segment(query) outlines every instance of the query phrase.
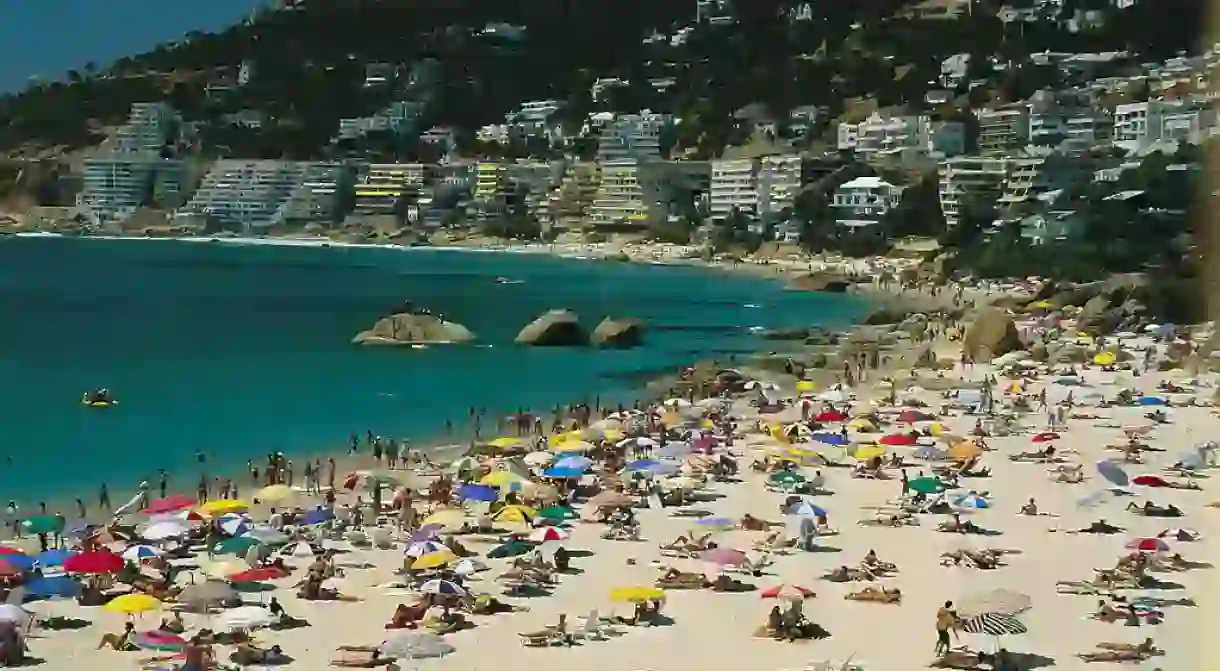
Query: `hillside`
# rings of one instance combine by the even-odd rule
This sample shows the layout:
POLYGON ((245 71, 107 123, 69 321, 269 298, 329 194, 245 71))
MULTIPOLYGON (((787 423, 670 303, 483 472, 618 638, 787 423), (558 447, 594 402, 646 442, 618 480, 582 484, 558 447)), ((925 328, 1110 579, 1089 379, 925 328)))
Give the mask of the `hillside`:
POLYGON ((871 97, 881 106, 920 107, 945 58, 958 52, 975 55, 973 98, 1018 98, 1041 86, 1058 83, 1061 71, 1029 65, 1028 54, 1045 51, 1130 51, 1134 60, 1160 60, 1188 46, 1180 27, 1203 25, 1205 1, 1145 2, 1117 11, 1108 0, 1064 0, 1061 18, 1096 8, 1105 19, 1097 29, 1060 19, 1011 26, 998 17, 999 2, 976 1, 972 12, 955 20, 920 18, 929 1, 892 0, 846 3, 757 0, 737 3, 734 23, 694 26, 694 3, 635 0, 309 0, 292 10, 271 12, 217 34, 192 34, 152 51, 70 74, 65 81, 45 84, 0 99, 0 151, 30 153, 50 147, 72 148, 97 143, 102 128, 121 122, 132 102, 166 99, 206 129, 228 113, 260 111, 269 122, 260 129, 204 134, 204 148, 220 144, 230 153, 311 157, 325 153, 340 118, 365 115, 408 93, 426 103, 428 121, 453 126, 467 146, 474 128, 499 120, 523 100, 554 98, 568 102, 566 113, 575 123, 596 108, 630 112, 643 108, 681 114, 686 122, 678 146, 704 145, 714 150, 732 143, 732 113, 747 104, 760 103, 775 115, 800 105, 823 105, 834 118, 849 99, 871 97), (424 62, 440 64, 426 82, 403 82, 384 88, 363 87, 367 63, 390 63, 403 73, 424 62), (590 92, 594 81, 612 76, 629 82, 595 103, 590 92), (217 82, 232 81, 243 61, 253 68, 248 84, 217 94, 217 82), (674 84, 662 93, 648 82, 671 78, 674 84), (488 30, 502 24, 513 30, 488 30))

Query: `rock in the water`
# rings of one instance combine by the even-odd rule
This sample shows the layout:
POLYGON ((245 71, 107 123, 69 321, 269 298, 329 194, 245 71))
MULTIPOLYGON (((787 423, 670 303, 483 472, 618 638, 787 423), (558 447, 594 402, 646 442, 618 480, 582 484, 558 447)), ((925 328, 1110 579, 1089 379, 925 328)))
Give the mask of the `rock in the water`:
POLYGON ((475 338, 474 334, 461 324, 445 321, 435 315, 418 313, 399 313, 381 319, 370 329, 357 334, 352 340, 352 344, 367 345, 382 345, 399 346, 421 344, 455 344, 472 342, 475 338))
POLYGON ((793 278, 789 283, 792 288, 809 291, 820 291, 832 293, 845 293, 853 282, 848 277, 839 274, 823 272, 815 272, 793 278))
POLYGON ((892 307, 883 307, 875 310, 867 315, 862 323, 868 325, 882 325, 897 324, 904 321, 910 313, 910 311, 892 307))
POLYGON ((644 323, 634 319, 614 319, 607 317, 594 329, 591 338, 592 343, 597 347, 626 349, 636 347, 643 343, 644 323))
POLYGON ((975 362, 987 362, 993 358, 1021 348, 1022 344, 1013 318, 1001 309, 990 307, 980 311, 966 333, 963 345, 966 352, 975 362))
POLYGON ((517 344, 536 346, 580 346, 589 344, 589 337, 576 314, 567 310, 552 310, 537 318, 520 331, 515 340, 517 344))
POLYGON ((769 340, 804 340, 810 336, 810 328, 797 328, 768 329, 761 332, 762 337, 769 340))

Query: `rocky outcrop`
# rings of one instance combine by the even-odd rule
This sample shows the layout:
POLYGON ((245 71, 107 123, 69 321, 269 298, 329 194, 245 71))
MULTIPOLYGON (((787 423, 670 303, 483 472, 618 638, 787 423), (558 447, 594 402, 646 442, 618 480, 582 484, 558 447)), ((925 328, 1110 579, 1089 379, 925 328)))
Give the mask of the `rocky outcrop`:
POLYGON ((965 352, 976 362, 988 362, 993 358, 1021 348, 1022 344, 1015 324, 1011 316, 1004 311, 990 306, 980 311, 966 333, 963 345, 965 352))
POLYGON ((807 291, 819 291, 831 293, 845 293, 853 283, 851 279, 844 275, 826 272, 815 272, 792 278, 789 283, 790 288, 807 291))
POLYGON ((359 333, 352 340, 352 344, 396 346, 423 344, 456 344, 472 342, 476 336, 463 325, 444 320, 432 314, 418 313, 398 313, 378 320, 371 329, 359 333))
POLYGON ((635 319, 614 319, 607 317, 595 328, 591 336, 591 341, 594 346, 605 348, 622 349, 627 349, 643 345, 644 324, 640 321, 635 319))
POLYGON ((567 310, 552 310, 540 316, 526 326, 520 331, 515 340, 517 344, 536 346, 581 346, 589 344, 589 337, 576 314, 567 310))

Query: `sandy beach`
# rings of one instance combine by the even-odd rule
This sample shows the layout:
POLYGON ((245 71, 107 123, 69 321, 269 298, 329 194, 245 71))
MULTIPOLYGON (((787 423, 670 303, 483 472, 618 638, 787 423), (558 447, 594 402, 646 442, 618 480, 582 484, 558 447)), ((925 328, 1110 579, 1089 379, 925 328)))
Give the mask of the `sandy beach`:
MULTIPOLYGON (((1215 597, 1205 590, 1212 572, 1201 565, 1172 571, 1173 554, 1200 564, 1215 556, 1215 489, 1205 463, 1189 478, 1163 470, 1217 433, 1212 400, 1217 376, 1143 372, 1077 366, 1073 377, 1031 367, 1018 394, 998 365, 976 364, 945 372, 945 390, 997 376, 993 394, 996 416, 1012 416, 1007 436, 993 428, 975 468, 990 468, 990 477, 959 477, 944 494, 948 514, 916 513, 917 526, 869 526, 860 522, 896 514, 903 492, 900 468, 880 468, 882 480, 852 476, 865 460, 851 458, 881 438, 910 431, 967 436, 987 415, 942 412, 943 391, 911 386, 899 377, 898 406, 888 406, 880 372, 841 392, 809 391, 809 413, 844 410, 853 416, 872 410, 878 427, 846 431, 853 444, 845 449, 798 437, 786 443, 762 436, 762 426, 800 423, 802 404, 790 378, 768 396, 788 406, 760 416, 754 389, 731 395, 727 418, 738 427, 729 448, 718 431, 704 440, 714 454, 737 454, 738 477, 703 479, 693 493, 706 500, 679 507, 634 509, 640 540, 604 540, 604 523, 568 522, 573 571, 558 576, 549 596, 506 597, 500 575, 510 569, 511 559, 481 559, 489 568, 468 578, 462 589, 490 595, 529 612, 467 616, 476 626, 442 637, 455 650, 440 660, 397 659, 401 668, 487 669, 506 665, 574 665, 594 669, 732 669, 747 661, 764 669, 803 669, 822 659, 876 671, 923 669, 934 661, 936 611, 946 600, 962 605, 988 590, 1009 589, 1027 595, 1032 607, 1016 616, 1029 632, 1003 637, 957 632, 952 643, 991 654, 999 648, 1028 655, 1011 668, 1107 668, 1076 657, 1103 642, 1137 644, 1150 636, 1163 653, 1124 668, 1201 669, 1202 633, 1217 622, 1215 597), (795 533, 794 517, 781 511, 787 495, 767 488, 768 475, 752 471, 750 462, 768 456, 794 459, 790 470, 808 479, 821 473, 824 491, 811 496, 837 534, 813 537, 810 548, 768 552, 760 575, 733 576, 759 589, 733 593, 668 588, 656 626, 617 624, 607 640, 585 639, 583 627, 587 614, 631 616, 632 606, 609 599, 616 586, 652 586, 665 566, 711 578, 722 572, 703 560, 663 557, 659 545, 711 528, 719 548, 742 550, 754 562, 765 557, 754 545, 764 534, 698 523, 699 518, 738 521, 745 515, 781 523, 781 537, 795 533), (1090 618, 1113 593, 1081 586, 1132 553, 1126 546, 1180 527, 1198 534, 1188 542, 1172 534, 1146 553, 1156 585, 1112 592, 1138 604, 1140 627, 1090 618), (782 585, 802 587, 817 594, 803 603, 803 617, 829 631, 829 639, 789 642, 754 636, 778 601, 760 598, 760 590, 782 585), (1047 443, 1033 440, 1047 429, 1047 411, 1009 411, 1018 395, 1036 407, 1044 391, 1052 409, 1072 397, 1073 411, 1094 418, 1068 420, 1047 443), (838 567, 859 567, 869 551, 898 570, 875 581, 836 583, 822 577, 838 567), (539 648, 523 646, 519 634, 556 624, 563 614, 577 640, 539 648), (844 595, 870 585, 902 590, 900 605, 845 600, 844 595), (963 549, 986 559, 985 549, 1002 550, 997 569, 954 565, 942 555, 963 549), (1129 485, 1114 492, 1114 469, 1175 484, 1195 483, 1201 490, 1129 485), (1063 464, 1014 462, 1009 457, 1055 445, 1063 464), (936 531, 954 513, 997 536, 936 531), (1124 510, 1131 503, 1178 507, 1183 518, 1148 517, 1124 510), (1125 428, 1154 451, 1138 452, 1143 464, 1124 463, 1125 428), (936 419, 904 424, 897 416, 914 402, 936 419), (1070 533, 1101 519, 1126 530, 1112 534, 1070 533), (1084 482, 1062 483, 1048 470, 1078 465, 1084 482), (846 466, 830 468, 807 456, 814 451, 846 466), (1042 515, 1019 514, 1031 497, 1042 515), (1156 424, 1145 415, 1161 410, 1168 422, 1156 424), (1122 389, 1134 404, 1112 405, 1122 389), (1180 386, 1170 395, 1158 386, 1164 381, 1180 386), (984 498, 986 509, 977 509, 971 491, 984 498), (1172 404, 1138 400, 1145 394, 1172 404)), ((284 631, 253 631, 260 647, 277 645, 293 659, 288 668, 324 668, 332 662, 338 645, 376 646, 397 633, 383 629, 399 604, 415 603, 421 595, 385 585, 399 580, 407 543, 395 530, 394 548, 374 549, 339 540, 323 540, 344 576, 327 583, 360 603, 303 600, 293 587, 304 578, 310 557, 285 557, 293 575, 268 582, 275 590, 240 595, 248 604, 264 604, 276 596, 288 613, 311 626, 284 631)), ((25 638, 31 655, 56 668, 84 664, 99 670, 135 668, 155 653, 96 650, 101 634, 119 632, 130 618, 138 631, 155 630, 163 614, 157 610, 130 616, 65 600, 38 600, 23 604, 35 621, 25 638), (58 616, 87 620, 82 629, 51 631, 36 622, 58 616)), ((914 458, 921 445, 884 446, 884 462, 899 454, 912 481, 948 464, 914 458)), ((1156 359, 1164 347, 1145 335, 1121 340, 1122 349, 1156 359)), ((184 615, 187 636, 223 621, 224 611, 184 615)), ((360 485, 338 491, 339 507, 369 501, 370 493, 360 485)), ((477 556, 498 545, 498 539, 459 538, 477 556)), ((208 564, 206 557, 174 561, 183 568, 208 564)), ((225 664, 234 647, 217 645, 214 653, 225 664)), ((949 442, 930 435, 918 442, 945 448, 949 442)), ((472 523, 485 504, 466 502, 472 523)), ((827 420, 821 429, 837 434, 845 424, 827 420)), ((266 505, 251 508, 252 520, 266 519, 266 505)), ((627 433, 644 436, 648 430, 628 421, 627 433)), ((299 494, 295 503, 309 509, 318 502, 299 494)), ((418 486, 420 478, 401 470, 401 480, 418 486)), ((529 526, 510 524, 503 531, 529 533, 529 526)), ((492 457, 488 467, 520 469, 492 457)), ((146 515, 126 519, 145 529, 146 515)), ((956 343, 941 342, 937 348, 951 353, 956 343)), ((574 509, 587 518, 585 506, 578 497, 574 509)), ((36 554, 28 539, 19 547, 36 554)))

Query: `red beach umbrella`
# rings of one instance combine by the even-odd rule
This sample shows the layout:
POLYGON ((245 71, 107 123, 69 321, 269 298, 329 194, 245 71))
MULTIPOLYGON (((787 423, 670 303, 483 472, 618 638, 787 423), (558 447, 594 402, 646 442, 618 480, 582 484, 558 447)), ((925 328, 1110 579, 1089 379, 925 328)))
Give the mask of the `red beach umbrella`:
POLYGON ((900 413, 897 417, 897 421, 900 423, 912 424, 916 422, 933 420, 936 417, 914 410, 907 410, 900 413))
POLYGON ((1034 435, 1032 438, 1032 442, 1036 443, 1049 442, 1060 438, 1059 434, 1052 432, 1045 432, 1034 435))
POLYGON ((22 571, 12 563, 6 560, 0 559, 0 577, 15 577, 21 575, 22 571))
POLYGON ((1126 549, 1142 552, 1164 552, 1170 549, 1169 545, 1163 539, 1146 537, 1144 538, 1137 538, 1132 540, 1125 545, 1126 549))
POLYGON ((63 570, 70 573, 82 573, 91 574, 114 573, 122 569, 125 563, 122 557, 114 553, 106 551, 85 552, 69 558, 63 563, 63 570))
POLYGON ((794 601, 802 600, 815 597, 815 593, 808 589, 799 586, 787 584, 782 584, 777 586, 766 589, 760 592, 760 597, 794 601))
POLYGON ((182 511, 193 507, 197 504, 197 500, 191 497, 179 494, 174 494, 167 497, 152 501, 148 507, 142 511, 150 515, 168 514, 182 511))
POLYGON ((908 434, 891 434, 882 437, 878 442, 883 445, 890 446, 909 446, 917 444, 917 438, 908 434))
POLYGON ((847 417, 844 413, 836 411, 823 411, 816 416, 815 420, 819 422, 837 422, 847 420, 847 417))
POLYGON ((228 579, 232 582, 258 582, 285 577, 287 573, 279 569, 272 567, 263 567, 244 571, 231 575, 228 579))
POLYGON ((0 546, 0 556, 12 555, 23 556, 27 554, 21 550, 17 548, 6 546, 0 546))
POLYGON ((1156 488, 1168 487, 1169 483, 1158 475, 1143 474, 1145 475, 1139 475, 1132 478, 1132 484, 1156 488))

